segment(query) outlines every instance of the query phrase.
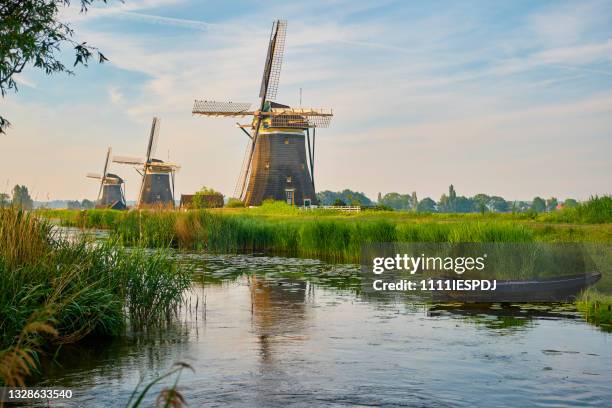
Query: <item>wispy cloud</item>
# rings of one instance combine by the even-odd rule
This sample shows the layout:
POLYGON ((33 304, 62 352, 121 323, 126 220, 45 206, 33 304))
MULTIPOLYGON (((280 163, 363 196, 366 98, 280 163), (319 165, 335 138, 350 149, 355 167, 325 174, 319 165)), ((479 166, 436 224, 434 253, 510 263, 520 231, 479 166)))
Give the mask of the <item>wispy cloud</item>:
POLYGON ((116 105, 122 105, 124 102, 124 97, 120 90, 115 86, 111 86, 108 90, 109 97, 112 103, 116 105))
POLYGON ((579 71, 589 72, 595 74, 612 75, 612 70, 597 69, 587 66, 591 64, 612 62, 612 39, 607 40, 599 43, 592 43, 573 46, 548 49, 543 51, 535 52, 523 58, 515 58, 500 62, 493 71, 497 74, 511 74, 536 69, 544 65, 579 71))
POLYGON ((166 17, 142 13, 125 11, 122 11, 117 14, 117 17, 122 18, 156 24, 195 30, 208 30, 216 25, 209 23, 195 20, 166 17))
MULTIPOLYGON (((79 76, 63 82, 64 90, 41 82, 36 108, 49 114, 47 125, 58 129, 58 138, 83 154, 92 150, 93 139, 104 145, 111 142, 127 154, 141 152, 151 115, 164 117, 160 149, 183 165, 177 190, 186 192, 205 184, 231 193, 241 162, 245 140, 235 131, 232 121, 191 118, 190 111, 193 98, 255 102, 271 23, 270 9, 289 20, 286 56, 281 77, 280 101, 297 104, 299 88, 303 88, 304 104, 334 108, 333 126, 318 137, 318 188, 354 187, 372 195, 384 190, 418 191, 420 195, 438 196, 453 179, 462 178, 464 190, 494 192, 517 198, 529 198, 533 193, 586 196, 610 191, 612 164, 601 157, 603 151, 609 150, 611 122, 612 90, 612 23, 606 2, 515 4, 480 7, 477 3, 433 5, 387 2, 334 1, 278 2, 264 7, 216 9, 209 3, 168 0, 136 0, 93 8, 85 16, 73 8, 65 17, 74 23, 78 36, 99 47, 112 62, 101 67, 89 67, 96 80, 86 84, 79 76), (98 137, 82 139, 81 133, 55 121, 73 111, 75 102, 66 93, 83 85, 76 128, 86 128, 92 123, 105 123, 90 131, 98 137), (570 160, 569 169, 558 170, 556 175, 540 171, 542 163, 554 167, 563 160, 570 160), (99 109, 89 108, 96 105, 99 92, 111 103, 99 109)), ((35 135, 42 130, 29 123, 26 133, 35 135)), ((40 180, 61 190, 64 186, 44 179, 40 180)), ((32 103, 18 99, 23 111, 32 103)), ((23 174, 32 171, 13 163, 23 174)), ((70 185, 81 186, 83 181, 74 179, 70 185)), ((14 104, 10 109, 18 114, 20 107, 14 104)))

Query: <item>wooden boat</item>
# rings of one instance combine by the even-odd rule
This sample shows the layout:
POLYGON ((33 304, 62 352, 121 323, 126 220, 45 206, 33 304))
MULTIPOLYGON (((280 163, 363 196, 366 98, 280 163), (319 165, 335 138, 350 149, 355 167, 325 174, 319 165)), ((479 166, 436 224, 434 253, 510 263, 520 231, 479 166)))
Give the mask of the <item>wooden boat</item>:
POLYGON ((574 300, 581 291, 600 280, 602 276, 600 272, 594 272, 585 274, 526 280, 496 280, 496 290, 486 291, 477 290, 465 291, 432 291, 434 302, 464 302, 487 303, 504 303, 565 302, 574 300))

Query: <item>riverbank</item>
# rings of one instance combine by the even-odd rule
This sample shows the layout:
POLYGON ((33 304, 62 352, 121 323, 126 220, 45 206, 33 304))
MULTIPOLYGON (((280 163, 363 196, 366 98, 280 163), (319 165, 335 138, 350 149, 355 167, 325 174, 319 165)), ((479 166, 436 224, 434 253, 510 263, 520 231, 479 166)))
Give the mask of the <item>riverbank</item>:
POLYGON ((227 208, 211 210, 167 211, 62 210, 39 210, 40 214, 66 226, 109 229, 112 236, 124 244, 152 247, 171 247, 228 253, 249 252, 263 252, 281 255, 309 257, 338 262, 359 262, 361 244, 380 242, 581 242, 612 243, 612 223, 581 224, 543 221, 548 215, 530 218, 525 214, 423 214, 402 212, 364 211, 357 213, 323 210, 304 211, 278 202, 256 208, 227 208))
POLYGON ((0 210, 0 335, 0 384, 11 386, 23 386, 25 380, 37 370, 41 353, 50 352, 66 344, 76 343, 88 337, 120 337, 128 327, 144 330, 161 324, 175 315, 184 291, 191 284, 191 276, 188 270, 178 268, 165 252, 145 253, 143 249, 127 250, 112 242, 91 244, 82 238, 70 240, 57 236, 50 223, 29 213, 10 209, 0 210))
MULTIPOLYGON (((109 230, 112 238, 126 246, 171 247, 187 250, 205 250, 215 253, 266 253, 274 255, 314 258, 332 262, 358 263, 362 244, 381 242, 523 242, 579 242, 609 245, 612 241, 611 209, 609 196, 588 201, 579 207, 552 213, 538 214, 518 213, 450 214, 425 214, 408 212, 380 211, 345 212, 330 210, 303 210, 280 203, 268 203, 258 208, 227 208, 208 210, 176 211, 50 210, 38 211, 44 216, 66 226, 85 228, 99 228, 109 230), (592 222, 576 223, 578 219, 592 222)), ((596 287, 606 293, 612 292, 612 265, 608 258, 598 261, 603 277, 596 287)), ((604 314, 599 321, 609 323, 610 317, 604 314)), ((587 307, 592 301, 585 297, 581 303, 587 307)), ((597 304, 607 304, 603 300, 599 299, 597 304)))

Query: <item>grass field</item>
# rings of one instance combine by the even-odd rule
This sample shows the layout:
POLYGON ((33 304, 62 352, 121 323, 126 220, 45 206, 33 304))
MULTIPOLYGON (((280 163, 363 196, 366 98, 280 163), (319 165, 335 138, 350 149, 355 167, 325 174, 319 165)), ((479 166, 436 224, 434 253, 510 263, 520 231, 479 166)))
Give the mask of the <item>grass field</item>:
MULTIPOLYGON (((231 253, 249 251, 312 257, 336 261, 358 261, 361 244, 375 242, 582 242, 612 243, 612 207, 606 216, 588 217, 590 211, 573 209, 547 214, 510 213, 458 214, 423 214, 408 212, 380 211, 344 212, 336 210, 302 210, 277 201, 255 208, 226 208, 209 210, 177 211, 134 211, 124 212, 109 210, 40 210, 41 214, 68 226, 109 229, 112 235, 126 245, 139 245, 151 247, 173 247, 231 253), (577 219, 587 219, 594 222, 576 222, 577 219)), ((605 204, 590 205, 598 211, 607 209, 608 197, 596 200, 605 204)))

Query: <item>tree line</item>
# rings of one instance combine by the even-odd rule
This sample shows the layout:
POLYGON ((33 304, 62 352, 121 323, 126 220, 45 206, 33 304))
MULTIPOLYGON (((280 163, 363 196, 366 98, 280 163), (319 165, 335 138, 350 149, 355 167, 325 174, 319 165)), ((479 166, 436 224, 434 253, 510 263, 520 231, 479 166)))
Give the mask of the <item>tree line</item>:
POLYGON ((340 192, 324 191, 318 193, 317 197, 321 205, 342 205, 373 206, 402 211, 453 213, 520 212, 532 211, 537 212, 550 212, 560 207, 569 208, 575 207, 579 204, 576 199, 568 198, 561 202, 555 196, 546 199, 538 196, 534 197, 531 201, 507 200, 499 196, 483 194, 477 194, 472 197, 458 195, 453 185, 449 185, 448 193, 443 193, 438 202, 429 197, 419 200, 416 192, 404 194, 394 192, 383 194, 379 193, 375 203, 363 193, 346 189, 340 192))
MULTIPOLYGON (((34 208, 34 202, 26 185, 15 185, 11 195, 4 193, 0 193, 0 208, 14 207, 26 210, 30 210, 34 208)), ((66 203, 68 209, 90 209, 95 207, 95 203, 92 201, 84 198, 82 201, 74 200, 68 200, 66 203)))
MULTIPOLYGON (((429 197, 419 200, 416 192, 405 194, 394 192, 383 194, 379 193, 376 201, 371 200, 363 193, 347 189, 337 192, 327 190, 316 193, 320 205, 329 206, 361 206, 402 211, 453 213, 517 212, 550 212, 560 207, 571 208, 578 206, 577 200, 570 198, 560 201, 554 197, 546 199, 539 197, 534 197, 532 201, 510 201, 498 196, 490 196, 486 194, 477 194, 472 197, 458 196, 453 185, 449 185, 448 193, 443 193, 438 202, 429 197)), ((0 208, 12 206, 28 210, 34 208, 34 202, 30 195, 28 188, 24 185, 15 185, 12 191, 12 196, 5 193, 0 193, 0 208)), ((94 208, 95 203, 87 198, 81 201, 75 200, 68 200, 65 205, 70 209, 87 209, 94 208)), ((199 203, 199 199, 212 195, 223 197, 221 193, 205 187, 194 196, 194 204, 199 203)), ((196 208, 206 208, 207 205, 197 205, 196 208)))

